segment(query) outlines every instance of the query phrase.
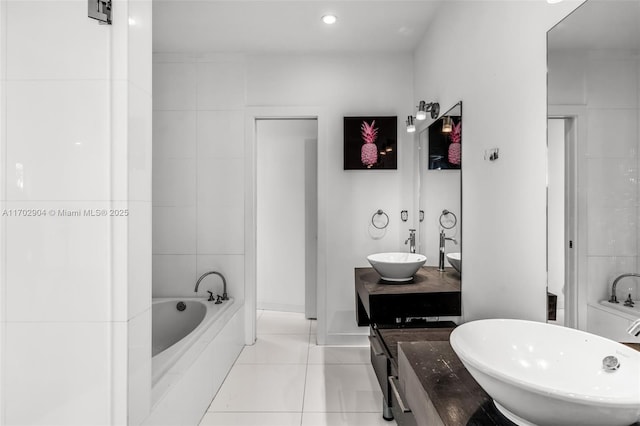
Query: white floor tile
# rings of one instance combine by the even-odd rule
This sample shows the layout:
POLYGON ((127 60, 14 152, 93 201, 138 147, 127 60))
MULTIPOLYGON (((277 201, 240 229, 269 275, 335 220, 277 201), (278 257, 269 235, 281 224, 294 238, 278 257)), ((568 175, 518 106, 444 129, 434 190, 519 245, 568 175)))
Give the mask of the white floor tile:
POLYGON ((306 364, 309 348, 308 335, 304 334, 299 335, 295 334, 263 334, 257 336, 256 344, 249 346, 245 346, 236 363, 239 364, 306 364))
POLYGON ((362 364, 346 365, 314 365, 308 364, 304 403, 304 412, 379 412, 382 402, 382 395, 375 375, 371 366, 362 364))
POLYGON ((310 321, 306 319, 302 313, 279 312, 273 311, 264 311, 263 313, 257 321, 257 334, 304 334, 308 335, 310 331, 310 321))
POLYGON ((311 333, 313 334, 317 334, 317 320, 310 320, 311 325, 310 330, 311 333))
POLYGON ((370 352, 369 347, 357 347, 335 346, 319 346, 315 344, 310 344, 309 351, 308 364, 370 364, 370 352))
POLYGON ((301 412, 305 379, 305 365, 274 365, 236 364, 230 372, 208 410, 210 411, 245 412, 301 412))
POLYGON ((215 412, 207 412, 199 424, 201 426, 299 426, 301 422, 301 413, 297 413, 279 412, 275 413, 263 412, 247 412, 243 413, 235 412, 231 413, 215 412))
POLYGON ((395 424, 394 422, 385 421, 380 413, 313 413, 305 412, 302 416, 302 426, 391 426, 395 424))
POLYGON ((257 310, 257 340, 255 345, 245 347, 201 422, 200 426, 371 426, 389 426, 389 422, 383 421, 381 413, 382 395, 370 363, 368 347, 318 346, 316 342, 316 321, 304 319, 304 314, 257 310))

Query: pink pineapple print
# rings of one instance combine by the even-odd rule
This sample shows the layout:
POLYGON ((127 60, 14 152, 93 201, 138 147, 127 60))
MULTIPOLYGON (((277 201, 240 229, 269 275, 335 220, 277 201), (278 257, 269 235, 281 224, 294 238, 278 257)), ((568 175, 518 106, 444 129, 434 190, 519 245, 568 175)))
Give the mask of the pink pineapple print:
POLYGON ((375 123, 374 119, 370 125, 364 120, 361 126, 361 133, 364 143, 361 149, 361 160, 363 164, 370 168, 377 163, 378 157, 378 149, 375 143, 378 135, 378 129, 374 127, 375 123))
POLYGON ((461 121, 459 123, 453 126, 450 135, 451 144, 449 146, 448 155, 448 159, 449 163, 456 165, 461 165, 461 121))

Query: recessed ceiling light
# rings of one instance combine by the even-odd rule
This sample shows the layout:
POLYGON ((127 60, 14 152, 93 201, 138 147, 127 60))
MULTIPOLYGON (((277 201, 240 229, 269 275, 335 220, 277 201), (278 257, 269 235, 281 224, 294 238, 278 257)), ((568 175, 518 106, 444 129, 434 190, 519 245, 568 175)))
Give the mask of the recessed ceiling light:
POLYGON ((329 15, 325 15, 322 17, 322 21, 326 24, 330 25, 336 23, 337 19, 338 18, 334 15, 328 14, 329 15))
POLYGON ((556 4, 561 2, 564 0, 547 0, 547 3, 552 4, 556 4))

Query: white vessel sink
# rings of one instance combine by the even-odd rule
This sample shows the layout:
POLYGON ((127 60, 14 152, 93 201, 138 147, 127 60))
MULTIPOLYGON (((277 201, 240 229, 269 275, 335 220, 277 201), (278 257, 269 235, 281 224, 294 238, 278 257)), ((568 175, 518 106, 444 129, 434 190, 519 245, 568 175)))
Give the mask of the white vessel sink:
POLYGON ((640 353, 619 343, 589 333, 550 324, 521 320, 491 319, 470 322, 457 327, 450 336, 451 345, 465 366, 480 385, 493 399, 496 406, 507 418, 520 425, 557 426, 569 425, 616 426, 627 426, 640 420, 640 353), (603 366, 603 359, 608 356, 615 356, 620 364, 618 369, 607 371, 603 366))
POLYGON ((457 252, 459 253, 450 253, 446 254, 446 257, 450 265, 459 273, 461 273, 461 253, 457 252))
POLYGON ((399 252, 397 253, 378 253, 367 256, 367 259, 371 265, 385 281, 396 282, 403 282, 410 281, 418 270, 426 261, 426 257, 420 254, 399 252))

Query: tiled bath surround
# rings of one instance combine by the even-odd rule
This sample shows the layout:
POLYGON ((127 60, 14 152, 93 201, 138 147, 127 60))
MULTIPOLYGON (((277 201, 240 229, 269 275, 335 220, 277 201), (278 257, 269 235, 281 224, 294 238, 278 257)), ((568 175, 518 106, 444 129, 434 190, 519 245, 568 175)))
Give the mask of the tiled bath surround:
MULTIPOLYGON (((240 304, 244 298, 244 174, 245 166, 244 113, 245 97, 244 66, 242 57, 232 55, 210 60, 186 55, 156 55, 154 57, 154 93, 153 254, 153 297, 193 296, 195 282, 202 273, 213 270, 223 273, 227 279, 228 293, 240 304)), ((206 295, 207 290, 222 295, 222 281, 212 275, 201 283, 200 295, 206 295)))

